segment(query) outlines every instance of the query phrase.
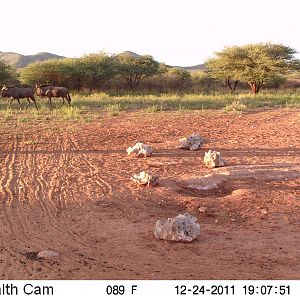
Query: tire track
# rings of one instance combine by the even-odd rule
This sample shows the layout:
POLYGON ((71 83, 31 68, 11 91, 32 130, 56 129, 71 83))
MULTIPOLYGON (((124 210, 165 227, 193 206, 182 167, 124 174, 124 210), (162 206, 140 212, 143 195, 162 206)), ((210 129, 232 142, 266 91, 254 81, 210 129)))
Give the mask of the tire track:
MULTIPOLYGON (((22 139, 16 135, 9 142, 9 146, 1 164, 1 174, 0 181, 2 205, 1 221, 2 225, 0 231, 3 249, 12 257, 6 260, 4 265, 5 273, 2 277, 9 278, 16 266, 16 261, 20 261, 20 271, 26 279, 36 273, 37 266, 41 266, 50 271, 55 271, 56 266, 49 265, 46 261, 38 263, 27 261, 24 256, 25 251, 38 251, 49 248, 62 253, 70 268, 75 270, 86 267, 86 262, 94 253, 94 240, 90 240, 76 228, 71 211, 75 207, 84 207, 86 201, 95 202, 95 195, 99 196, 112 195, 113 191, 112 186, 100 176, 99 167, 94 165, 86 154, 80 153, 76 141, 68 136, 65 132, 57 132, 54 138, 46 146, 47 150, 42 150, 38 143, 28 144, 24 147, 27 136, 23 134, 22 139)), ((102 263, 99 268, 113 268, 102 263)), ((97 246, 97 254, 101 255, 102 249, 97 246)), ((42 144, 42 149, 46 148, 42 144)))
MULTIPOLYGON (((78 157, 77 155, 77 160, 79 160, 83 162, 86 167, 90 170, 90 175, 94 181, 103 192, 104 195, 113 195, 113 189, 111 185, 106 181, 102 178, 97 170, 97 167, 94 166, 88 158, 86 154, 84 153, 79 153, 78 157), (105 189, 102 188, 105 187, 105 189)), ((72 152, 79 152, 79 147, 77 142, 74 138, 70 137, 68 137, 69 143, 71 147, 72 152)))
MULTIPOLYGON (((19 236, 18 231, 19 230, 23 231, 22 225, 17 226, 13 216, 11 212, 15 213, 15 198, 18 194, 17 195, 16 183, 18 182, 17 178, 16 169, 16 161, 17 137, 12 138, 12 145, 11 149, 8 149, 8 153, 4 165, 4 172, 0 172, 5 175, 1 177, 1 188, 4 193, 4 196, 2 200, 2 211, 4 219, 2 227, 6 228, 3 230, 5 238, 1 239, 5 244, 5 251, 9 253, 10 257, 7 261, 5 265, 6 272, 9 274, 11 267, 14 268, 14 263, 10 262, 17 259, 16 255, 19 255, 19 251, 17 249, 20 243, 24 243, 24 235, 19 236), (6 242, 10 241, 11 243, 6 242)), ((25 275, 29 273, 27 268, 23 265, 23 270, 25 271, 25 275)))

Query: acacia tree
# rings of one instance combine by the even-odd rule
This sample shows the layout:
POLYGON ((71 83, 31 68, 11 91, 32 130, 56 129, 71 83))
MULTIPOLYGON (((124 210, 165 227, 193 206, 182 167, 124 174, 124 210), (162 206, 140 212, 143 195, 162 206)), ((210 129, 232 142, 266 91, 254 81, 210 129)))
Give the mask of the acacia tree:
POLYGON ((252 44, 241 46, 227 47, 221 52, 217 53, 217 57, 208 61, 208 72, 216 78, 231 79, 248 83, 253 94, 259 93, 261 87, 268 81, 283 77, 292 71, 299 68, 299 61, 294 58, 295 50, 289 47, 279 44, 262 43, 258 44, 252 44))
POLYGON ((239 47, 227 47, 221 52, 216 52, 216 57, 208 59, 205 64, 208 76, 214 79, 223 80, 228 87, 231 91, 235 91, 239 81, 236 76, 235 72, 238 67, 239 47))
POLYGON ((21 70, 21 74, 20 78, 22 83, 30 85, 34 85, 37 81, 43 84, 60 84, 66 79, 67 75, 64 71, 63 59, 53 59, 55 60, 50 60, 39 62, 35 62, 30 64, 21 70))
POLYGON ((140 55, 134 56, 126 53, 122 53, 117 56, 116 57, 118 61, 118 76, 126 80, 130 89, 132 90, 137 89, 144 78, 152 76, 159 73, 159 63, 153 59, 153 57, 149 55, 140 55))
POLYGON ((17 82, 17 74, 15 69, 4 61, 0 60, 0 83, 3 84, 8 84, 17 82))
POLYGON ((83 86, 94 89, 100 87, 104 83, 108 81, 114 77, 117 73, 117 65, 115 56, 110 56, 104 53, 99 53, 97 54, 92 54, 83 56, 77 60, 74 66, 75 68, 75 76, 81 81, 83 86))

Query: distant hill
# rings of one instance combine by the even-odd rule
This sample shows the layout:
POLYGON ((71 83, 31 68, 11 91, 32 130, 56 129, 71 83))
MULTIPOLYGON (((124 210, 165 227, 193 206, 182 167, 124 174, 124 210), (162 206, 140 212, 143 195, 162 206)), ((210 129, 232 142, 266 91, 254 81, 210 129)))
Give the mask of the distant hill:
POLYGON ((65 57, 45 52, 38 53, 34 55, 24 55, 12 52, 1 52, 0 50, 0 59, 2 59, 9 64, 12 65, 17 68, 23 68, 27 66, 29 64, 33 62, 39 61, 43 61, 51 59, 60 59, 65 57))
MULTIPOLYGON (((60 56, 52 53, 44 52, 38 53, 34 55, 24 55, 12 52, 1 52, 0 50, 0 60, 2 59, 9 64, 15 67, 20 69, 25 67, 29 64, 33 62, 39 61, 43 61, 53 59, 60 59, 65 58, 64 56, 60 56)), ((179 66, 168 66, 170 67, 174 67, 181 68, 189 72, 201 71, 205 69, 205 65, 204 64, 200 64, 198 65, 185 67, 179 66)), ((125 54, 133 57, 137 57, 141 55, 131 51, 125 51, 120 54, 125 54)))
POLYGON ((205 64, 200 64, 198 65, 186 67, 179 67, 185 69, 186 71, 191 72, 201 71, 205 70, 205 64))
MULTIPOLYGON (((179 66, 174 66, 168 65, 168 67, 174 67, 183 69, 189 72, 193 72, 206 70, 205 69, 205 64, 200 64, 198 65, 185 67, 179 66)), ((140 56, 140 55, 134 52, 130 51, 125 51, 119 54, 124 54, 134 57, 136 57, 140 56)))
POLYGON ((127 55, 133 57, 139 57, 140 55, 134 52, 130 51, 125 51, 119 54, 123 55, 127 55))

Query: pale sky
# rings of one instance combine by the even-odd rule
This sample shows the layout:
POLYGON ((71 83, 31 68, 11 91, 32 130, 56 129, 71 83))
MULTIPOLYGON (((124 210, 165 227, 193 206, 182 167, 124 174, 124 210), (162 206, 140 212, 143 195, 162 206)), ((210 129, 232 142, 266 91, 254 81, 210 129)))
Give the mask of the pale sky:
POLYGON ((254 0, 247 1, 243 0, 97 0, 6 0, 1 1, 0 14, 1 35, 0 52, 16 52, 22 54, 35 54, 39 52, 48 52, 69 57, 77 57, 84 54, 95 53, 102 51, 112 54, 129 50, 141 54, 151 54, 157 61, 172 65, 189 66, 202 63, 208 58, 213 56, 215 51, 221 51, 225 46, 240 45, 249 43, 268 42, 281 43, 300 51, 299 23, 300 17, 300 0, 286 0, 282 1, 254 0))

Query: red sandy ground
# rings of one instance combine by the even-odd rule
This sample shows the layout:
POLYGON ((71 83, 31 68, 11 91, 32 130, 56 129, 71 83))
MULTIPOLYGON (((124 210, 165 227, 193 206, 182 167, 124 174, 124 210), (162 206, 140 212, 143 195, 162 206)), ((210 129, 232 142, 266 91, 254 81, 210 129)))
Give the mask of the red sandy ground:
POLYGON ((254 111, 241 115, 216 112, 185 112, 161 113, 127 112, 115 117, 107 117, 88 123, 81 122, 17 123, 13 121, 1 121, 0 140, 0 279, 300 279, 300 173, 295 172, 290 177, 289 167, 300 165, 300 110, 283 110, 254 111), (210 149, 218 150, 230 166, 270 165, 279 171, 283 165, 286 178, 271 178, 260 175, 228 181, 224 188, 207 194, 187 189, 182 183, 220 170, 209 170, 203 164, 204 152, 210 149), (174 216, 188 211, 198 218, 201 229, 200 238, 190 243, 167 242, 155 238, 153 233, 156 220, 174 216), (161 184, 154 188, 143 188, 136 185, 128 178, 142 170, 150 171, 161 177, 161 184), (202 150, 196 151, 176 150, 179 138, 189 135, 194 132, 198 133, 206 139, 202 150), (153 146, 154 156, 149 158, 128 157, 125 149, 140 141, 153 146), (46 248, 61 253, 58 258, 36 260, 36 253, 46 248), (201 214, 198 207, 206 207, 207 211, 201 214))

